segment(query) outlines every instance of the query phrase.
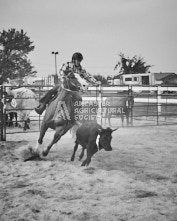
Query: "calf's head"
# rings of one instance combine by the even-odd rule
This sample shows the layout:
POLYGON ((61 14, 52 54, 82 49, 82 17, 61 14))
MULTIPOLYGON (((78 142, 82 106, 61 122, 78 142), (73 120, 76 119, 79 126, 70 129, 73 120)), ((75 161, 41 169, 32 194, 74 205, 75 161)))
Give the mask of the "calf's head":
POLYGON ((108 128, 105 129, 101 128, 98 129, 100 137, 99 140, 99 149, 105 149, 107 151, 111 151, 112 149, 111 144, 112 136, 112 132, 113 132, 119 128, 112 130, 112 129, 108 127, 108 128))

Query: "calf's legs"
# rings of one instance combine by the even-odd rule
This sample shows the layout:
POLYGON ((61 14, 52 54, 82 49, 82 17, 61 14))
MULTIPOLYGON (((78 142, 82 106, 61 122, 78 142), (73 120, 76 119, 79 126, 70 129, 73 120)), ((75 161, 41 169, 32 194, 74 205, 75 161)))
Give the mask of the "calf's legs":
POLYGON ((87 150, 87 157, 83 162, 81 166, 88 166, 89 165, 91 161, 91 157, 98 151, 98 147, 97 147, 96 143, 91 145, 90 144, 88 145, 87 150))
POLYGON ((75 157, 75 154, 78 148, 78 144, 79 145, 76 139, 74 149, 73 153, 71 157, 71 161, 74 161, 75 157))
POLYGON ((84 154, 84 150, 85 150, 83 146, 82 150, 81 155, 80 153, 79 160, 81 160, 83 158, 84 154))
MULTIPOLYGON (((79 144, 76 140, 73 153, 71 157, 71 161, 74 161, 75 157, 75 154, 78 148, 79 144)), ((85 151, 84 147, 82 147, 82 151, 79 157, 79 161, 80 160, 83 158, 84 154, 84 149, 85 151)))

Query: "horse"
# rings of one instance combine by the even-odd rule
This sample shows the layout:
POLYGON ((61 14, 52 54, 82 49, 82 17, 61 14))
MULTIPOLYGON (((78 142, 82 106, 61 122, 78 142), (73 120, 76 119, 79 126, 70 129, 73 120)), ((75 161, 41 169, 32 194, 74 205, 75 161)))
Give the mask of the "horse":
POLYGON ((111 118, 114 114, 116 116, 120 115, 121 116, 122 126, 124 126, 124 115, 126 116, 127 126, 129 126, 129 120, 130 114, 134 104, 134 97, 132 96, 124 96, 120 97, 110 97, 106 98, 105 103, 104 112, 105 116, 105 126, 106 124, 106 119, 108 119, 109 127, 111 127, 111 118))
MULTIPOLYGON (((75 114, 75 107, 74 103, 79 100, 78 99, 78 91, 86 91, 88 88, 88 82, 79 75, 79 74, 70 72, 67 76, 65 76, 61 85, 61 87, 59 87, 57 96, 53 99, 52 99, 47 108, 41 125, 39 138, 37 144, 34 149, 32 147, 32 152, 36 154, 37 152, 40 156, 39 152, 39 148, 42 143, 43 143, 43 139, 48 128, 55 130, 55 132, 52 140, 49 144, 44 150, 43 148, 42 154, 43 156, 47 156, 50 150, 54 144, 58 142, 63 135, 74 126, 77 121, 75 114)), ((81 101, 82 100, 80 96, 79 101, 81 101)))

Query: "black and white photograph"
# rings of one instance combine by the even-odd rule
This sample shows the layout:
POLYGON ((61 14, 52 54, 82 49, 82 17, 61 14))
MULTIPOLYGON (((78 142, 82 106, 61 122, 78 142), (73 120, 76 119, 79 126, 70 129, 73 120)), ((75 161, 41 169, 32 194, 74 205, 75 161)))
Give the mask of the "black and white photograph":
POLYGON ((171 0, 29 0, 0 0, 0 221, 177 221, 177 12, 177 0, 171 0))

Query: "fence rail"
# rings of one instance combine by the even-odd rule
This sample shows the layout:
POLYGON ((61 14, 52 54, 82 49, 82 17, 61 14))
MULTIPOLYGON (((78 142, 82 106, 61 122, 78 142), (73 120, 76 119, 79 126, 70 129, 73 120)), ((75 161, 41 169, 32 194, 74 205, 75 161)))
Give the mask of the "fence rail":
MULTIPOLYGON (((134 104, 133 111, 131 115, 132 121, 131 125, 135 126, 140 125, 140 121, 144 125, 174 124, 177 124, 177 87, 171 86, 129 86, 125 86, 105 87, 98 86, 100 87, 89 87, 87 94, 82 94, 83 100, 88 100, 86 101, 92 100, 97 101, 99 108, 102 108, 102 102, 108 97, 134 96, 134 104)), ((0 118, 1 132, 0 136, 1 140, 5 139, 6 134, 16 133, 15 129, 11 130, 6 128, 6 123, 3 116, 6 111, 4 103, 6 103, 4 94, 2 93, 8 89, 4 86, 0 86, 0 98, 1 103, 0 108, 1 114, 0 118)), ((35 91, 39 99, 45 92, 51 88, 50 84, 47 88, 46 84, 44 89, 42 86, 27 85, 27 87, 35 91)), ((36 115, 31 117, 33 123, 39 122, 37 132, 40 128, 40 123, 43 117, 36 115)), ((100 119, 102 124, 102 115, 100 115, 98 119, 100 119)), ((17 132, 23 132, 19 129, 17 132)), ((117 122, 117 118, 113 121, 117 122)))

